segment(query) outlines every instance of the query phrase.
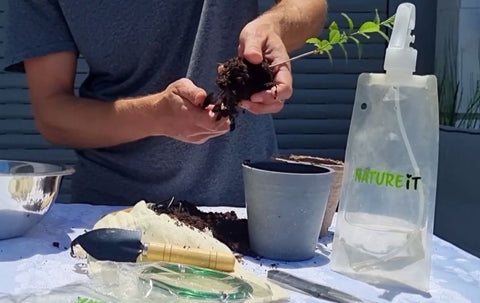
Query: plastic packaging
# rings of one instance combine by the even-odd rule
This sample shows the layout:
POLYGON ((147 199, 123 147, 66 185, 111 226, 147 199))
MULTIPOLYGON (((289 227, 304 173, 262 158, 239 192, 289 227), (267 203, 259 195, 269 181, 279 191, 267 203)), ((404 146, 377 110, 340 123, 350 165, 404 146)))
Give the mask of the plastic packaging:
POLYGON ((385 59, 385 74, 361 74, 358 81, 346 153, 342 192, 333 246, 332 269, 371 283, 388 284, 401 284, 424 290, 428 290, 430 270, 430 249, 433 227, 438 159, 438 103, 436 78, 432 75, 422 76, 414 75, 417 51, 410 47, 415 38, 410 33, 415 25, 415 5, 403 2, 398 8, 393 31, 385 59))
POLYGON ((209 269, 172 263, 161 262, 149 263, 125 263, 105 261, 98 261, 89 263, 89 274, 91 279, 83 284, 68 285, 49 291, 43 291, 1 298, 0 303, 34 303, 39 302, 60 303, 77 303, 81 302, 96 303, 111 303, 162 302, 170 303, 189 302, 202 302, 206 303, 215 302, 231 303, 246 302, 268 302, 276 300, 270 286, 265 279, 252 278, 247 274, 241 276, 209 269))

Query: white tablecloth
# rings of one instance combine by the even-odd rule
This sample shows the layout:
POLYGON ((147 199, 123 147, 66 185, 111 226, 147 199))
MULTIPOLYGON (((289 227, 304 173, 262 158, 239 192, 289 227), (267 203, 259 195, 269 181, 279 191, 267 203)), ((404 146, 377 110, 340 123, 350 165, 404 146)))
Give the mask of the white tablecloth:
MULTIPOLYGON (((71 283, 87 281, 88 279, 81 264, 82 260, 72 258, 69 254, 70 240, 90 229, 97 220, 105 214, 122 208, 109 206, 94 206, 86 204, 55 204, 45 218, 24 237, 0 241, 0 303, 2 296, 55 288, 71 283)), ((247 269, 265 277, 268 269, 277 268, 307 279, 343 290, 373 302, 444 302, 448 303, 459 302, 480 302, 480 259, 475 257, 452 245, 436 237, 433 240, 432 265, 430 291, 426 294, 406 289, 383 289, 360 282, 331 271, 329 267, 329 257, 332 239, 331 234, 319 242, 316 256, 311 260, 300 262, 281 262, 264 259, 245 258, 243 264, 247 269)), ((290 292, 292 302, 326 302, 295 292, 290 292)), ((232 208, 216 208, 208 210, 220 211, 232 210, 232 208)), ((233 209, 241 216, 245 215, 244 209, 233 209)))

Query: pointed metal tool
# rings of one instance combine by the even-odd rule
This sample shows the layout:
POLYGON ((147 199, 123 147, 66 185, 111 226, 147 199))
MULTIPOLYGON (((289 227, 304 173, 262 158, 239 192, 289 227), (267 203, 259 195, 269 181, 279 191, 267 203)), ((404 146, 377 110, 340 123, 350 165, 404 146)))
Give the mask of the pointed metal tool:
POLYGON ((178 263, 197 266, 201 267, 230 272, 234 270, 235 260, 235 256, 231 253, 219 252, 159 243, 143 243, 141 240, 142 233, 138 231, 115 228, 104 228, 93 230, 79 236, 71 242, 72 257, 76 255, 74 252, 77 245, 81 247, 87 254, 98 260, 106 260, 120 262, 155 261, 160 261, 178 263))
POLYGON ((315 283, 305 280, 285 272, 277 270, 269 270, 267 274, 268 279, 270 279, 287 288, 291 288, 297 291, 308 294, 314 297, 326 300, 333 302, 342 303, 363 303, 364 301, 354 296, 344 292, 331 288, 331 287, 315 283))

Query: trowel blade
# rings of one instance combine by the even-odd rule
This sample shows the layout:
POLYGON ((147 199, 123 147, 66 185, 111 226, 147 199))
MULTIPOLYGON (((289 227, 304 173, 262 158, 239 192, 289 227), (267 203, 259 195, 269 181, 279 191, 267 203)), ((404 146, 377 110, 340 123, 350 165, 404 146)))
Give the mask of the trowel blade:
POLYGON ((98 260, 106 260, 120 262, 136 262, 138 256, 142 253, 144 246, 141 241, 142 234, 140 231, 120 229, 121 228, 103 228, 99 229, 96 229, 79 236, 71 242, 72 255, 73 254, 74 246, 79 245, 88 254, 92 257, 98 260))

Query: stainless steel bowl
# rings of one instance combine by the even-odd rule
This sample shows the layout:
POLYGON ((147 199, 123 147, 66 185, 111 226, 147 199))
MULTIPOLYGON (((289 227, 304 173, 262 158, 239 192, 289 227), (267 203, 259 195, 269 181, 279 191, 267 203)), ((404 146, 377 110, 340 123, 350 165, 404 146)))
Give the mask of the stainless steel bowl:
POLYGON ((41 220, 57 197, 61 181, 63 176, 72 174, 75 170, 62 166, 44 163, 7 160, 0 160, 0 240, 20 236, 24 234, 41 220))

